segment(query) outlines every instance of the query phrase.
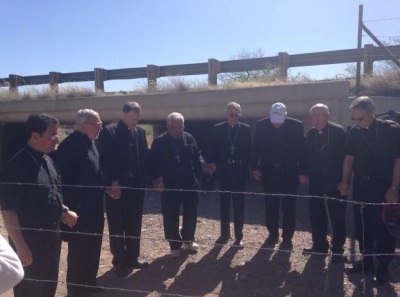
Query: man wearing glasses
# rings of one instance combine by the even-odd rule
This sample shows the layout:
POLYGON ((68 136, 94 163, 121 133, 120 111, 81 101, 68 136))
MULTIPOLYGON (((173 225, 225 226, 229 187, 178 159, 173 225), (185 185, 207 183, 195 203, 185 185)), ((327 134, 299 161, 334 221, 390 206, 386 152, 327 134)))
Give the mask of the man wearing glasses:
POLYGON ((257 122, 254 136, 251 167, 253 175, 255 179, 263 182, 265 193, 269 194, 265 196, 266 216, 266 226, 269 232, 269 235, 265 242, 265 246, 274 246, 278 243, 279 235, 279 214, 280 204, 282 204, 283 220, 283 228, 281 248, 288 249, 292 249, 292 238, 294 234, 296 221, 296 197, 293 196, 297 194, 299 180, 305 174, 300 171, 299 163, 304 161, 305 155, 305 141, 303 131, 303 123, 293 118, 286 117, 287 111, 286 107, 283 103, 277 102, 272 105, 270 109, 270 117, 262 119, 257 122))
POLYGON ((230 238, 230 211, 231 199, 233 204, 234 226, 235 241, 234 245, 240 247, 244 246, 242 229, 244 224, 245 200, 245 192, 249 174, 249 168, 251 145, 251 130, 250 126, 239 121, 241 114, 241 106, 235 102, 231 102, 226 105, 225 114, 227 120, 221 123, 217 124, 213 127, 207 163, 209 164, 209 173, 213 175, 214 171, 218 174, 221 193, 220 200, 220 211, 221 225, 220 230, 221 234, 216 243, 219 244, 226 244, 230 238), (238 193, 229 193, 231 192, 240 192, 238 193))
POLYGON ((14 297, 50 297, 55 296, 57 285, 59 267, 60 249, 59 225, 61 220, 71 228, 77 223, 77 214, 64 206, 60 178, 57 169, 48 154, 55 150, 56 146, 59 142, 59 123, 57 119, 47 114, 31 114, 25 124, 27 139, 27 145, 13 156, 4 170, 1 180, 1 210, 4 222, 10 238, 10 244, 16 252, 24 268, 24 279, 14 287, 14 297))
POLYGON ((80 216, 75 228, 62 228, 68 232, 78 232, 82 234, 66 233, 62 235, 62 239, 68 241, 67 276, 67 282, 68 296, 72 297, 79 296, 90 296, 90 293, 103 291, 96 286, 96 277, 98 272, 104 224, 104 217, 103 204, 105 180, 99 161, 99 154, 93 142, 98 136, 102 128, 102 123, 99 115, 95 110, 83 109, 77 112, 75 120, 75 130, 60 144, 56 154, 56 162, 60 171, 63 188, 64 200, 67 206, 80 216))
POLYGON ((356 234, 363 260, 355 263, 350 268, 351 272, 374 271, 373 253, 386 254, 377 256, 378 264, 374 277, 375 284, 380 285, 388 282, 388 265, 395 250, 396 238, 390 235, 381 218, 382 207, 381 203, 385 202, 392 203, 398 202, 400 175, 400 132, 398 126, 375 118, 375 104, 369 97, 363 96, 354 100, 350 106, 352 120, 356 122, 356 126, 351 129, 347 140, 342 180, 340 187, 342 195, 348 195, 351 179, 353 175, 353 200, 360 203, 354 205, 354 211, 356 234))

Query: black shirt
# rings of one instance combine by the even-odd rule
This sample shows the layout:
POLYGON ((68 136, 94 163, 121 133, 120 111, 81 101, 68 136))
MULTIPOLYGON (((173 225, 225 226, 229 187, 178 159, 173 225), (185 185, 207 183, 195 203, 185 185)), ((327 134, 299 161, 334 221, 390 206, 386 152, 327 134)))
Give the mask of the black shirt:
POLYGON ((117 122, 106 126, 101 132, 98 139, 97 144, 99 150, 102 167, 108 184, 117 179, 122 186, 135 186, 144 187, 146 184, 146 178, 148 162, 148 147, 145 130, 137 125, 134 129, 131 129, 121 120, 117 122))
POLYGON ((354 156, 353 169, 355 175, 368 177, 373 179, 377 178, 384 179, 391 179, 393 173, 394 159, 400 158, 400 130, 394 125, 392 125, 379 119, 375 119, 368 129, 355 126, 350 131, 346 146, 346 155, 354 156))
POLYGON ((275 128, 268 117, 257 121, 252 149, 251 160, 251 166, 252 170, 260 170, 266 178, 274 177, 271 174, 277 170, 284 172, 291 179, 300 174, 304 174, 303 169, 299 167, 299 163, 304 161, 305 155, 305 141, 303 131, 303 126, 302 122, 292 118, 287 117, 281 127, 275 128))
POLYGON ((21 227, 40 228, 57 228, 62 214, 62 194, 59 174, 53 162, 49 156, 35 151, 31 147, 27 146, 17 153, 9 162, 5 169, 1 179, 2 183, 1 188, 1 204, 2 210, 16 211, 21 227))
POLYGON ((198 169, 203 161, 200 151, 194 138, 191 134, 184 132, 182 137, 178 139, 171 137, 169 133, 165 132, 159 136, 154 140, 150 151, 151 163, 151 174, 152 178, 163 177, 163 182, 167 188, 191 188, 197 185, 197 181, 195 175, 195 170, 198 169))
POLYGON ((61 176, 63 186, 64 200, 65 205, 76 212, 79 216, 86 215, 90 216, 97 215, 103 215, 103 196, 105 188, 105 181, 103 173, 100 166, 99 157, 99 153, 88 136, 83 134, 78 131, 74 131, 60 144, 56 154, 56 160, 61 176))
POLYGON ((310 180, 310 188, 311 192, 317 191, 329 194, 335 191, 342 178, 342 172, 346 139, 346 134, 343 127, 334 123, 328 122, 324 129, 320 131, 314 128, 312 128, 308 131, 306 139, 307 153, 307 174, 310 180))

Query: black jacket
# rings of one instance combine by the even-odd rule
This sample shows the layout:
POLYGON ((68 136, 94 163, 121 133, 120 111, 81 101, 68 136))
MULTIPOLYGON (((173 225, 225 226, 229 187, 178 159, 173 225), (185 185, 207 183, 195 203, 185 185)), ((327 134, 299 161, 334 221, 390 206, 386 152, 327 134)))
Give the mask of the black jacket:
POLYGON ((279 128, 275 128, 268 117, 258 121, 256 125, 251 158, 251 166, 252 170, 260 170, 263 174, 264 178, 268 178, 278 166, 287 177, 304 174, 304 169, 299 167, 300 162, 305 158, 305 141, 303 131, 303 123, 293 118, 286 118, 284 124, 279 128))
POLYGON ((138 126, 134 130, 134 140, 132 143, 132 130, 131 132, 121 119, 116 123, 111 124, 105 127, 100 134, 97 143, 100 154, 101 162, 104 169, 107 182, 109 184, 113 181, 118 180, 121 185, 132 186, 145 187, 147 178, 146 180, 148 157, 148 146, 146 138, 146 133, 144 129, 138 126))

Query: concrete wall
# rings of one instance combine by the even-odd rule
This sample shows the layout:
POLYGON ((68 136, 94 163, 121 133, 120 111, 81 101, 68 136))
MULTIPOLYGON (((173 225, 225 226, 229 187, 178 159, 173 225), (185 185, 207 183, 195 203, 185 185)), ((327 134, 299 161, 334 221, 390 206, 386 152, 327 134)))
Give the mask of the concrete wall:
POLYGON ((284 102, 288 107, 288 115, 301 118, 308 115, 309 107, 318 102, 326 103, 332 110, 333 119, 339 119, 339 102, 347 100, 349 93, 349 81, 333 81, 329 82, 260 87, 201 91, 160 94, 132 95, 76 98, 36 100, 17 100, 0 102, 0 122, 24 122, 30 113, 47 112, 58 118, 63 123, 73 123, 76 110, 84 108, 90 108, 98 111, 105 122, 113 121, 120 118, 122 105, 129 101, 138 101, 142 106, 143 110, 142 121, 150 123, 163 121, 170 112, 177 111, 182 113, 187 121, 194 120, 220 120, 223 116, 224 106, 231 101, 238 101, 242 106, 242 113, 245 118, 254 119, 265 117, 271 104, 278 101, 284 102))

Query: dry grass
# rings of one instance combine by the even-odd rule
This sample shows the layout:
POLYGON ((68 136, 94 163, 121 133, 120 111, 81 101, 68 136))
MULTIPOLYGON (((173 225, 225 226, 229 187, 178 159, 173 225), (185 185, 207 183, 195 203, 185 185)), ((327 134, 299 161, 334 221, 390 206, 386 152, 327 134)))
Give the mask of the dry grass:
MULTIPOLYGON (((208 86, 207 80, 191 79, 180 76, 162 78, 157 81, 157 90, 150 92, 153 93, 163 93, 180 92, 197 91, 219 89, 225 89, 246 88, 266 86, 277 86, 293 84, 316 83, 320 81, 311 79, 307 74, 299 73, 287 79, 274 79, 262 78, 245 80, 228 80, 223 82, 219 81, 219 86, 208 86)), ((144 94, 150 93, 147 89, 147 82, 142 80, 141 84, 136 84, 135 90, 129 91, 109 92, 98 94, 91 88, 71 85, 64 86, 60 86, 59 92, 55 92, 47 87, 37 88, 39 87, 29 87, 17 94, 10 94, 7 88, 0 88, 0 101, 20 99, 24 100, 45 99, 52 99, 82 97, 101 95, 121 95, 144 94)), ((400 96, 400 70, 396 69, 392 70, 377 70, 373 76, 363 77, 361 81, 361 89, 358 95, 381 96, 400 96)), ((355 78, 336 78, 341 80, 346 79, 350 81, 350 95, 355 95, 355 78)))

